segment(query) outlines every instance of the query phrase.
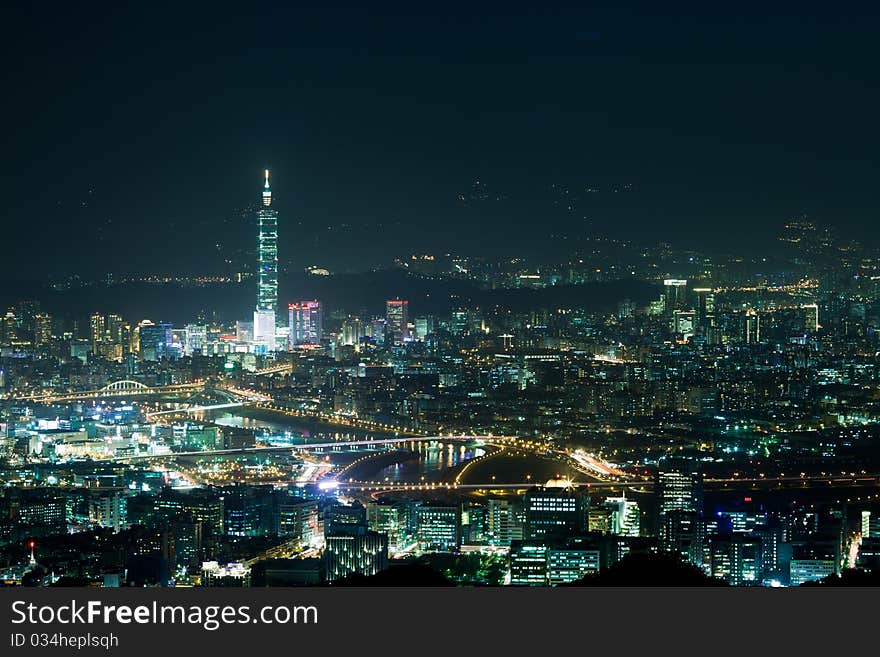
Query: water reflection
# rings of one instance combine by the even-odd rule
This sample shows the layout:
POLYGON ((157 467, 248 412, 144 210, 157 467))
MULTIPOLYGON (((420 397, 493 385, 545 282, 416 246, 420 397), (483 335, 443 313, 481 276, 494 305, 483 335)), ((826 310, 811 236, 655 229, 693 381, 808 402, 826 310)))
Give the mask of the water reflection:
POLYGON ((485 454, 485 449, 453 443, 412 443, 407 445, 407 449, 411 450, 418 456, 383 468, 374 475, 369 475, 367 479, 387 480, 391 482, 405 482, 436 481, 440 479, 445 471, 473 458, 485 454))

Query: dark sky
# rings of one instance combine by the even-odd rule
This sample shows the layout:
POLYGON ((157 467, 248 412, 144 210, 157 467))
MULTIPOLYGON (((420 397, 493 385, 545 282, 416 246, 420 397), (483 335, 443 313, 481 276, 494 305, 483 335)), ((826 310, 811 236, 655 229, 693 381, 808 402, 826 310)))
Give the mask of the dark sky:
POLYGON ((0 274, 26 279, 69 272, 214 271, 220 256, 246 244, 253 231, 236 211, 259 195, 262 168, 271 166, 281 217, 282 255, 293 268, 314 264, 353 269, 402 250, 517 251, 552 235, 606 235, 713 248, 773 248, 770 239, 784 220, 805 213, 858 239, 876 241, 880 131, 880 26, 876 12, 826 3, 818 9, 794 6, 749 10, 741 3, 707 3, 701 8, 663 3, 612 10, 537 3, 529 13, 518 10, 519 3, 478 8, 444 3, 412 3, 392 8, 336 4, 324 11, 286 3, 215 3, 198 8, 154 3, 33 3, 30 8, 0 9, 4 68, 2 176, 3 253, 0 274), (475 179, 487 186, 486 198, 468 197, 475 179))

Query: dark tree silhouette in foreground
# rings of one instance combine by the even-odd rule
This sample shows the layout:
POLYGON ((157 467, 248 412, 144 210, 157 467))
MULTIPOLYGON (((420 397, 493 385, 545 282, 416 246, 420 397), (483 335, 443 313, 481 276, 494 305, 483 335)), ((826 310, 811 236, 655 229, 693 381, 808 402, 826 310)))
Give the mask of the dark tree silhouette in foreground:
POLYGON ((868 571, 861 569, 845 569, 840 575, 834 574, 828 576, 820 580, 807 582, 799 585, 805 587, 823 586, 844 587, 848 586, 853 587, 863 586, 870 587, 876 587, 880 586, 880 572, 876 571, 868 571))
POLYGON ((728 586, 722 580, 708 576, 698 567, 683 561, 677 556, 669 553, 630 553, 609 568, 571 583, 569 586, 668 586, 683 587, 728 586))

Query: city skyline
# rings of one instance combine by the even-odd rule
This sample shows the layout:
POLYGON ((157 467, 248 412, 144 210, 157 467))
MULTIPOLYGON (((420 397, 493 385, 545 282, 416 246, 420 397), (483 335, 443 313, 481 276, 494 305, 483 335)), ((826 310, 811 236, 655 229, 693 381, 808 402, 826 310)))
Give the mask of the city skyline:
MULTIPOLYGON (((253 6, 23 6, 6 11, 0 51, 12 65, 3 105, 8 131, 0 177, 3 252, 0 269, 0 588, 197 588, 218 602, 226 589, 278 587, 376 587, 553 588, 627 586, 684 587, 699 606, 697 587, 787 588, 880 585, 880 200, 876 192, 880 82, 876 12, 710 6, 470 8, 263 5, 253 6)), ((41 638, 11 632, 13 648, 41 638)), ((273 624, 238 607, 242 622, 273 624)))

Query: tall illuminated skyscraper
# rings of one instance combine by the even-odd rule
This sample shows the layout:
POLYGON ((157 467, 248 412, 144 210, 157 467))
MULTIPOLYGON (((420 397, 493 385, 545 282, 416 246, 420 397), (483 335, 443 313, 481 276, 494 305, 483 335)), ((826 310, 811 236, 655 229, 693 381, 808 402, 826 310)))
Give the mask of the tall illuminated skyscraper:
POLYGON ((278 231, 278 213, 272 206, 272 196, 269 180, 269 169, 265 173, 265 181, 262 196, 262 204, 258 212, 259 231, 258 238, 258 279, 257 302, 254 315, 254 343, 262 349, 273 351, 275 346, 275 330, 278 301, 278 231))
POLYGON ((277 312, 278 297, 278 211, 272 207, 272 196, 269 180, 269 169, 265 173, 265 181, 262 196, 262 204, 258 212, 259 227, 258 246, 258 263, 259 267, 258 284, 257 310, 277 312))
POLYGON ((394 300, 388 300, 386 303, 386 324, 392 341, 394 345, 398 345, 402 344, 406 338, 408 329, 408 301, 398 299, 394 300))

